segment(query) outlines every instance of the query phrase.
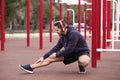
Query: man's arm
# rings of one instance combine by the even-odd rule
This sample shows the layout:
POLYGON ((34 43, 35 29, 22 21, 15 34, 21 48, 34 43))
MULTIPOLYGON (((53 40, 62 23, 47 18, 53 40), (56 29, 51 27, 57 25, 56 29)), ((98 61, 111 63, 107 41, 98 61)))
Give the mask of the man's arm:
POLYGON ((45 59, 55 52, 58 52, 63 46, 61 43, 61 38, 60 38, 57 43, 50 51, 46 53, 43 57, 45 59))
POLYGON ((70 36, 68 44, 68 46, 64 49, 60 51, 56 52, 56 56, 58 57, 63 56, 72 52, 75 48, 77 44, 79 39, 78 34, 74 33, 73 32, 70 36))

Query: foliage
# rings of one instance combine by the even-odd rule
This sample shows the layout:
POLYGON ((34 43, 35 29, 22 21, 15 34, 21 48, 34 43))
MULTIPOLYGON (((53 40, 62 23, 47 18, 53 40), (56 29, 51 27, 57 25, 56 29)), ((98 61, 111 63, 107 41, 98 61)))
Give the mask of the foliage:
MULTIPOLYGON (((9 27, 11 22, 14 22, 15 25, 25 25, 26 21, 26 0, 5 0, 5 23, 6 27, 9 27)), ((31 0, 31 23, 37 26, 38 29, 39 23, 39 5, 40 7, 39 2, 39 0, 31 0)), ((49 25, 49 13, 50 15, 49 10, 49 4, 50 6, 49 1, 51 0, 44 0, 43 3, 43 20, 44 20, 43 24, 45 25, 49 25)), ((59 20, 59 3, 55 3, 54 0, 53 1, 53 5, 52 3, 53 7, 53 20, 56 21, 54 20, 59 20)), ((65 12, 67 12, 66 8, 66 4, 63 4, 63 15, 62 13, 63 17, 63 20, 66 21, 67 17, 67 13, 65 12)), ((78 17, 77 13, 78 15, 77 8, 78 10, 77 6, 71 6, 71 8, 75 10, 75 22, 77 22, 77 15, 78 17)), ((82 17, 81 21, 83 21, 83 7, 81 7, 81 19, 82 17)), ((71 14, 71 23, 72 21, 72 12, 71 14)))
POLYGON ((23 13, 25 11, 23 11, 25 8, 25 0, 5 0, 5 23, 7 27, 11 21, 14 21, 14 19, 18 20, 18 23, 22 18, 20 14, 19 16, 20 13, 19 12, 23 13), (22 9, 23 9, 23 10, 22 11, 22 9))

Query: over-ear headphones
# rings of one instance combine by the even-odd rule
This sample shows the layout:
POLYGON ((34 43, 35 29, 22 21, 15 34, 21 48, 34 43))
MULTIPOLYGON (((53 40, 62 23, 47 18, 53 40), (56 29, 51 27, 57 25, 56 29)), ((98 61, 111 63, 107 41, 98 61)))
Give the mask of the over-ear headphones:
POLYGON ((60 24, 63 29, 63 24, 61 20, 57 22, 61 23, 60 24))
POLYGON ((61 23, 60 24, 63 31, 65 30, 65 28, 61 20, 57 22, 61 23))

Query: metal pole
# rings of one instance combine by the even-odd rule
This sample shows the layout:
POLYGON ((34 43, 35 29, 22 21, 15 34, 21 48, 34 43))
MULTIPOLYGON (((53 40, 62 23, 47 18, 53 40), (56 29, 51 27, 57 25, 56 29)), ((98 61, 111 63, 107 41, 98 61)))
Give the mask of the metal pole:
POLYGON ((117 20, 116 27, 116 34, 117 36, 116 38, 118 41, 119 37, 119 26, 120 22, 119 21, 120 9, 120 0, 118 0, 116 4, 116 8, 117 6, 116 11, 116 22, 117 20))
POLYGON ((73 9, 67 9, 68 11, 72 11, 73 15, 73 26, 75 22, 75 13, 73 9))
POLYGON ((78 30, 80 33, 80 15, 81 17, 80 12, 80 4, 81 0, 78 0, 78 30))
POLYGON ((50 32, 49 30, 50 34, 50 42, 52 42, 52 0, 50 0, 50 32))
MULTIPOLYGON (((96 41, 97 39, 97 48, 100 48, 101 46, 101 29, 100 31, 101 27, 100 29, 101 25, 100 23, 101 19, 101 0, 97 0, 96 3, 96 29, 97 27, 96 31, 97 35, 96 37, 97 37, 96 41)), ((101 56, 101 52, 97 52, 97 59, 100 60, 101 56)))
POLYGON ((27 0, 27 26, 26 24, 27 28, 27 45, 29 48, 30 44, 30 0, 27 0))
MULTIPOLYGON (((71 12, 67 11, 67 25, 70 25, 70 13, 71 12)), ((70 9, 70 5, 67 4, 67 9, 70 9)))
POLYGON ((40 23, 39 30, 40 31, 39 38, 40 43, 39 46, 41 50, 43 47, 43 0, 40 0, 40 3, 39 10, 40 8, 39 12, 40 16, 39 14, 39 20, 40 18, 39 23, 40 23))
MULTIPOLYGON (((120 41, 120 6, 119 7, 119 16, 118 14, 119 18, 119 38, 118 38, 120 41)), ((120 2, 119 0, 118 4, 119 3, 118 5, 120 5, 120 2)))
POLYGON ((91 51, 92 55, 91 58, 92 56, 92 62, 91 66, 94 68, 96 68, 97 64, 97 61, 96 56, 97 58, 96 53, 97 53, 96 50, 96 46, 97 48, 96 43, 96 32, 95 19, 96 15, 95 17, 96 14, 95 9, 96 6, 94 5, 96 4, 95 1, 97 0, 92 0, 92 53, 91 51))
MULTIPOLYGON (((107 1, 107 39, 110 39, 110 33, 111 35, 110 30, 111 26, 110 28, 111 22, 111 9, 110 11, 111 7, 110 9, 111 5, 111 2, 109 1, 107 1)), ((107 42, 107 46, 110 46, 110 42, 107 42)))
MULTIPOLYGON (((100 27, 100 32, 101 32, 100 36, 104 36, 102 35, 103 31, 103 0, 101 0, 101 14, 100 12, 101 16, 100 27)), ((103 44, 102 43, 102 41, 103 39, 102 38, 100 39, 101 43, 100 44, 102 49, 103 44)))
POLYGON ((2 32, 1 34, 2 28, 2 17, 1 19, 2 16, 1 11, 2 13, 2 8, 1 10, 2 5, 1 0, 0 1, 0 51, 2 46, 1 44, 2 42, 1 37, 2 39, 2 32))
POLYGON ((73 12, 73 26, 75 22, 75 14, 74 10, 70 10, 73 12))
MULTIPOLYGON (((119 23, 119 35, 120 35, 120 21, 119 23)), ((120 20, 120 13, 119 15, 119 22, 120 20)), ((120 36, 119 36, 119 40, 120 40, 120 36)))
POLYGON ((4 51, 4 48, 5 38, 4 25, 4 14, 5 16, 4 11, 4 4, 5 4, 4 0, 1 0, 1 51, 4 51))
POLYGON ((115 23, 114 25, 115 19, 115 15, 114 17, 115 13, 115 0, 113 0, 112 4, 113 8, 112 15, 112 32, 113 36, 112 34, 112 40, 111 45, 112 43, 112 49, 114 49, 114 39, 115 35, 114 37, 115 33, 114 35, 115 23))
MULTIPOLYGON (((62 20, 62 4, 63 3, 59 3, 60 9, 60 20, 62 20)), ((61 2, 61 0, 59 1, 61 2)))
POLYGON ((84 37, 86 40, 86 2, 84 5, 84 37))
POLYGON ((103 0, 103 49, 106 49, 106 20, 107 22, 106 17, 106 0, 103 0))
MULTIPOLYGON (((92 9, 91 9, 89 14, 90 18, 89 21, 90 19, 90 27, 89 34, 91 34, 92 26, 92 9)), ((93 2, 91 1, 93 0, 89 0, 89 3, 93 2)), ((91 6, 91 4, 89 8, 93 8, 91 6)), ((90 35, 89 37, 91 37, 90 35)))

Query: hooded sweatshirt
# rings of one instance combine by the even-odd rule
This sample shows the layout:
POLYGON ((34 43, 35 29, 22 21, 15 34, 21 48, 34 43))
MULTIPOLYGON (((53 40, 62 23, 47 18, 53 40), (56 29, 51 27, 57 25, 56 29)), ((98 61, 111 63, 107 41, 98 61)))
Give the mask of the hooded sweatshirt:
POLYGON ((55 52, 56 52, 56 57, 64 56, 68 54, 72 54, 84 52, 88 52, 89 54, 89 49, 87 44, 83 36, 73 27, 66 27, 67 29, 67 34, 63 36, 63 35, 60 37, 56 45, 48 52, 43 56, 44 58, 45 59, 55 52))

